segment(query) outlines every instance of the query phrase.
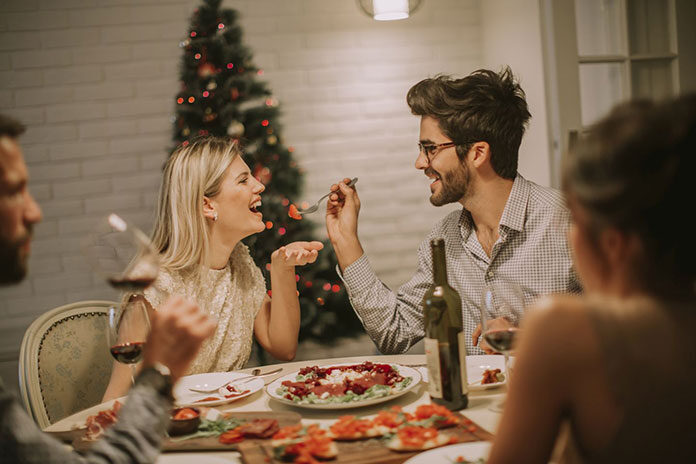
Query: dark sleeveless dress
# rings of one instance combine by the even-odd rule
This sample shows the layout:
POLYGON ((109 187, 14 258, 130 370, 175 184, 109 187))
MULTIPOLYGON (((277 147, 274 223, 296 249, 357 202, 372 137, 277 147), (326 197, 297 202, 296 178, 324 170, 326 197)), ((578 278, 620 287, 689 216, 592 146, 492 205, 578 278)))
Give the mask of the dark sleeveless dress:
POLYGON ((624 412, 624 418, 609 446, 600 453, 587 453, 576 440, 572 440, 575 450, 562 460, 569 462, 609 463, 639 463, 648 462, 671 463, 696 463, 696 303, 659 303, 644 299, 625 301, 589 300, 588 313, 600 341, 604 364, 614 398, 624 412))

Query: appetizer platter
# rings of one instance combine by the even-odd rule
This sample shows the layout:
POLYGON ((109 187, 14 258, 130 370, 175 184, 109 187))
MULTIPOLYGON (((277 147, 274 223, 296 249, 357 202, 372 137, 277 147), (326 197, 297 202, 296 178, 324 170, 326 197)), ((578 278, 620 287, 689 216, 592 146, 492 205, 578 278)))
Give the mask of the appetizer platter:
MULTIPOLYGON (((269 440, 280 428, 300 424, 301 417, 298 413, 261 411, 255 412, 235 412, 223 413, 213 408, 186 408, 172 409, 168 436, 163 443, 162 449, 166 451, 205 450, 236 450, 239 443, 244 441, 269 440)), ((95 441, 101 438, 105 431, 118 421, 118 413, 122 404, 116 400, 105 409, 96 410, 81 423, 76 423, 70 430, 60 430, 50 427, 43 431, 65 442, 71 443, 74 448, 79 451, 89 449, 95 441)))
POLYGON ((267 394, 279 402, 299 407, 315 409, 342 409, 366 406, 388 401, 412 390, 421 381, 421 375, 417 370, 397 364, 381 364, 367 361, 359 364, 350 363, 327 366, 309 366, 277 379, 266 387, 267 394))
POLYGON ((351 415, 341 417, 324 429, 316 424, 305 425, 301 424, 280 428, 270 441, 242 442, 239 447, 244 462, 248 464, 259 462, 271 463, 292 462, 310 462, 323 461, 358 464, 367 463, 385 464, 400 463, 422 451, 443 446, 448 444, 490 440, 493 436, 468 419, 441 406, 433 404, 420 405, 413 413, 406 412, 397 406, 382 410, 375 417, 363 418, 351 415))

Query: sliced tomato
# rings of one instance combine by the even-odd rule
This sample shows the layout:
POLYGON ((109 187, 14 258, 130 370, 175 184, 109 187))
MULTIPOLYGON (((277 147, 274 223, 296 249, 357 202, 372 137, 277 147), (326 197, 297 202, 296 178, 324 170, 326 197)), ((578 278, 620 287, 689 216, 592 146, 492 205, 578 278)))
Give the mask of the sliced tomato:
POLYGON ((229 430, 223 433, 219 437, 219 442, 225 444, 232 444, 240 442, 245 438, 242 433, 236 429, 232 429, 234 430, 229 430))

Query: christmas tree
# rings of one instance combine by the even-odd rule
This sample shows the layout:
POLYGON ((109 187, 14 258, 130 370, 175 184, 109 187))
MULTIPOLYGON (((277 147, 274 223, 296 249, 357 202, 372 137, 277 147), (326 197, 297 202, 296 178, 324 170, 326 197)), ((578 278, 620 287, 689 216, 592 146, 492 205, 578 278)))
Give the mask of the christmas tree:
MULTIPOLYGON (((265 185, 262 209, 267 230, 245 240, 257 264, 262 270, 269 284, 270 254, 281 246, 293 241, 313 239, 315 225, 298 214, 294 203, 301 193, 303 173, 293 158, 293 149, 283 145, 278 122, 279 104, 260 77, 264 72, 253 65, 251 51, 242 44, 242 30, 237 22, 238 16, 235 10, 221 8, 221 0, 204 0, 203 4, 193 12, 187 37, 179 44, 183 51, 180 74, 181 89, 176 98, 176 116, 174 120, 174 141, 177 146, 187 144, 189 139, 202 135, 230 136, 239 139, 245 152, 245 159, 255 177, 265 185)), ((329 245, 322 251, 314 264, 298 268, 297 281, 302 316, 300 338, 328 341, 362 332, 362 326, 350 307, 346 292, 335 271, 336 259, 329 245)))

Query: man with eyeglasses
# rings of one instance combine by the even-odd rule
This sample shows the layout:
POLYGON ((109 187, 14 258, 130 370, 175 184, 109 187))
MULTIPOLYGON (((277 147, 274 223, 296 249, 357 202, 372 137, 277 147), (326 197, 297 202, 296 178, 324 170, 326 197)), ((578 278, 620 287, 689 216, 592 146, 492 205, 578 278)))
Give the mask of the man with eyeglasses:
MULTIPOLYGON (((348 178, 333 187, 327 208, 326 223, 328 234, 338 259, 339 271, 348 291, 352 305, 368 333, 382 353, 403 353, 424 336, 422 298, 432 283, 432 261, 429 243, 432 238, 445 238, 449 282, 461 295, 464 330, 467 335, 467 353, 493 352, 483 341, 479 348, 480 325, 479 307, 485 286, 512 282, 522 290, 526 303, 541 295, 560 292, 580 292, 580 287, 573 268, 566 238, 570 217, 559 192, 530 182, 517 173, 519 147, 530 115, 524 93, 508 67, 498 73, 488 70, 479 70, 461 79, 440 76, 423 80, 408 90, 407 101, 413 114, 421 117, 419 153, 414 166, 432 180, 430 202, 436 206, 457 202, 463 206, 463 210, 450 213, 437 223, 418 248, 418 266, 415 275, 395 293, 382 283, 373 270, 362 248, 357 232, 360 201, 355 188, 347 187, 348 178)), ((522 314, 493 315, 489 328, 499 329, 518 324, 522 314)))

